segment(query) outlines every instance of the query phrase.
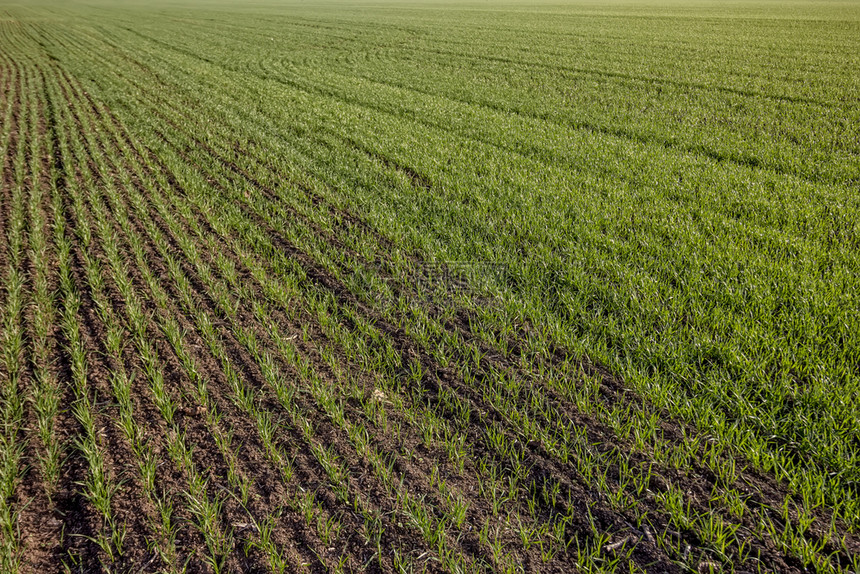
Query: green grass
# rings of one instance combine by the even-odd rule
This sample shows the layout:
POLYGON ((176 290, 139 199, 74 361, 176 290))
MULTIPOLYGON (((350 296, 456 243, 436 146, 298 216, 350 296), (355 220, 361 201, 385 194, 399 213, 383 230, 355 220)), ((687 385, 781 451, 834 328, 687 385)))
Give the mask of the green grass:
POLYGON ((145 486, 150 539, 166 569, 180 571, 188 563, 176 541, 174 509, 196 527, 202 568, 230 572, 255 555, 272 571, 297 568, 422 570, 429 561, 446 571, 541 569, 547 563, 595 571, 648 567, 635 541, 679 567, 706 572, 712 563, 747 571, 807 567, 823 572, 856 569, 860 508, 860 6, 857 2, 526 2, 234 3, 185 2, 0 5, 2 59, 4 184, 2 324, 2 564, 15 569, 24 558, 17 524, 32 457, 49 500, 68 477, 56 418, 69 407, 78 425, 70 443, 90 470, 81 492, 101 516, 101 564, 132 560, 135 543, 115 515, 125 472, 145 486), (113 469, 98 427, 109 418, 137 466, 113 469), (81 330, 90 300, 110 337, 103 352, 88 347, 81 330), (182 492, 164 492, 151 466, 156 458, 171 467, 182 492), (277 478, 278 510, 251 470, 262 463, 277 478), (110 364, 111 383, 89 382, 89 362, 110 364), (280 511, 302 525, 303 543, 284 533, 280 511), (64 384, 74 391, 75 405, 59 405, 64 384), (200 426, 185 419, 194 408, 204 412, 200 426), (356 536, 365 554, 346 549, 356 536), (196 440, 218 447, 201 454, 196 440), (233 425, 248 432, 233 443, 233 425), (57 253, 59 272, 45 262, 57 253))

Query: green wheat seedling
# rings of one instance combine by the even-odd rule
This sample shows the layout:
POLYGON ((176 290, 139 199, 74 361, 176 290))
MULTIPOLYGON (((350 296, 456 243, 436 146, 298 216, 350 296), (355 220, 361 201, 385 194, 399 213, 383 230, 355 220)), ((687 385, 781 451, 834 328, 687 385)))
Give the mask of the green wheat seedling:
MULTIPOLYGON (((241 386, 241 382, 237 378, 234 371, 229 366, 229 362, 224 362, 225 371, 240 399, 239 405, 256 417, 264 443, 271 444, 271 438, 273 435, 270 430, 271 424, 267 422, 268 419, 262 413, 255 413, 255 409, 253 405, 253 399, 247 395, 241 386)), ((216 349, 217 344, 214 338, 214 333, 211 329, 211 327, 204 327, 202 330, 204 337, 208 334, 209 345, 216 354, 222 356, 222 361, 226 361, 226 357, 216 349)), ((256 345, 252 337, 246 333, 239 331, 239 338, 252 352, 256 350, 256 345)), ((326 466, 326 458, 317 451, 318 457, 325 468, 326 466)), ((338 485, 342 484, 341 480, 333 479, 331 484, 338 485)), ((228 316, 232 315, 230 308, 224 309, 228 316)), ((211 322, 204 320, 206 325, 211 325, 211 322)), ((268 446, 270 454, 274 451, 268 446)), ((331 473, 331 467, 327 467, 331 473)))
MULTIPOLYGON (((183 350, 181 335, 176 324, 164 323, 162 325, 177 350, 183 364, 196 383, 199 396, 204 404, 210 403, 205 390, 205 382, 200 379, 199 372, 189 356, 183 350)), ((139 351, 144 359, 151 366, 155 364, 158 359, 155 351, 147 346, 140 335, 145 332, 144 319, 134 306, 130 306, 132 325, 137 325, 139 351)), ((170 404, 163 390, 163 383, 157 376, 157 372, 152 368, 148 368, 149 377, 155 380, 154 394, 164 417, 169 422, 175 409, 170 404)), ((189 451, 181 446, 184 441, 173 441, 171 448, 174 458, 178 463, 187 468, 191 468, 190 455, 189 451)), ((247 478, 240 478, 230 471, 228 478, 231 484, 240 491, 239 499, 246 505, 249 493, 249 483, 247 478)), ((221 435, 216 434, 216 443, 224 447, 222 451, 227 461, 228 469, 235 468, 235 453, 230 451, 226 444, 217 438, 221 435)), ((108 257, 118 266, 118 255, 115 251, 108 257)), ((162 300, 167 300, 162 290, 153 288, 153 292, 159 295, 162 300)), ((121 287, 128 297, 134 295, 128 291, 130 285, 126 280, 125 287, 121 287)), ((213 557, 214 561, 219 564, 221 559, 213 557)), ((209 528, 208 521, 204 527, 209 528)), ((210 545, 210 550, 216 547, 210 545)), ((208 409, 207 412, 216 412, 208 409)), ((246 398, 246 406, 249 404, 246 398)), ((279 559, 274 555, 275 560, 279 559)))
MULTIPOLYGON (((130 303, 127 307, 127 316, 139 350, 144 361, 144 368, 158 407, 167 423, 172 423, 176 408, 170 396, 166 393, 158 361, 157 353, 145 337, 147 319, 143 314, 131 284, 127 277, 123 274, 114 242, 113 247, 106 247, 107 255, 113 269, 115 278, 120 291, 130 303)), ((171 509, 168 501, 158 497, 153 488, 151 494, 156 500, 162 516, 161 527, 161 537, 167 546, 164 554, 170 564, 176 569, 175 550, 175 527, 171 523, 170 515, 171 509)), ((176 464, 185 469, 190 475, 192 480, 201 480, 192 462, 192 454, 179 432, 174 431, 169 437, 168 450, 176 464)), ((103 245, 110 244, 103 239, 110 236, 103 212, 98 211, 100 206, 95 196, 90 194, 91 205, 96 211, 97 225, 103 245)), ((198 518, 205 518, 205 522, 198 522, 198 526, 203 530, 205 539, 209 540, 218 533, 212 533, 211 513, 198 518)), ((102 284, 96 275, 100 268, 92 261, 87 267, 91 280, 91 285, 102 284)), ((101 311, 103 316, 114 329, 118 328, 112 312, 106 305, 102 304, 101 311)), ((210 511, 213 507, 198 489, 194 499, 198 504, 204 504, 210 511)), ((209 544, 209 549, 223 550, 222 539, 218 538, 217 544, 209 544)), ((213 562, 219 564, 225 559, 223 552, 217 556, 209 556, 213 562)), ((78 215, 85 213, 83 202, 78 202, 78 215)), ((121 403, 126 390, 121 388, 119 395, 121 403)), ((115 340, 113 344, 115 349, 121 348, 121 344, 115 340)), ((139 431, 131 431, 131 437, 139 435, 139 431)), ((155 485, 151 480, 144 480, 145 484, 155 485)), ((145 470, 149 465, 144 463, 140 466, 145 470)), ((124 382, 129 382, 127 376, 124 382)), ((231 537, 226 537, 228 543, 231 537)))
MULTIPOLYGON (((50 500, 56 488, 60 471, 61 446, 55 432, 55 420, 59 411, 60 389, 52 364, 55 359, 55 344, 53 338, 57 317, 54 294, 51 287, 53 271, 49 266, 52 256, 50 224, 55 223, 60 216, 54 203, 47 201, 53 189, 43 189, 41 184, 33 186, 29 207, 29 229, 30 258, 35 272, 32 279, 31 299, 33 308, 32 354, 33 374, 35 382, 32 401, 37 420, 38 434, 43 450, 38 454, 41 471, 45 481, 45 490, 50 500), (45 210, 45 203, 53 207, 45 210)), ((57 173, 45 173, 41 162, 37 161, 41 154, 52 155, 54 150, 50 140, 46 142, 36 137, 31 143, 31 169, 34 181, 41 181, 42 175, 50 176, 51 187, 56 186, 57 173)), ((38 103, 44 111, 45 103, 41 97, 38 103)))
POLYGON ((254 6, 3 6, 0 22, 0 282, 0 368, 2 569, 32 570, 32 528, 58 493, 80 493, 95 530, 65 567, 137 570, 135 556, 155 556, 145 568, 230 570, 237 561, 265 569, 508 571, 782 570, 852 571, 860 519, 857 436, 857 212, 856 7, 746 4, 740 12, 717 6, 521 6, 371 7, 277 6, 254 6), (111 518, 133 501, 139 484, 149 512, 144 533, 111 518), (303 543, 278 544, 295 524, 303 543), (272 492, 284 493, 289 508, 280 513, 272 492), (260 484, 256 471, 283 484, 260 484))
MULTIPOLYGON (((67 351, 70 357, 76 400, 72 407, 73 413, 83 431, 75 440, 75 446, 87 462, 89 472, 83 485, 83 494, 101 515, 103 528, 94 539, 111 562, 122 553, 121 541, 125 526, 117 522, 113 515, 111 500, 119 486, 106 470, 104 461, 103 448, 99 441, 93 414, 93 401, 88 397, 87 360, 80 334, 77 315, 80 304, 79 296, 71 290, 64 294, 63 328, 68 342, 67 351)), ((65 271, 61 268, 61 277, 65 271)))
MULTIPOLYGON (((2 386, 0 390, 0 420, 2 424, 0 443, 0 529, 3 533, 3 540, 0 546, 0 565, 16 573, 19 567, 20 537, 17 523, 20 510, 12 501, 22 474, 21 461, 25 449, 19 433, 23 423, 24 407, 21 387, 25 376, 22 367, 25 350, 25 336, 22 318, 24 299, 24 277, 21 271, 24 253, 25 227, 25 200, 24 180, 27 163, 25 158, 28 130, 22 126, 14 158, 9 221, 6 237, 2 238, 8 247, 9 261, 2 271, 5 301, 0 327, 0 345, 2 349, 2 386)), ((26 94, 29 90, 25 77, 20 89, 26 94)), ((8 144, 8 130, 4 130, 4 149, 8 144)), ((23 100, 26 105, 29 99, 25 96, 23 100)))

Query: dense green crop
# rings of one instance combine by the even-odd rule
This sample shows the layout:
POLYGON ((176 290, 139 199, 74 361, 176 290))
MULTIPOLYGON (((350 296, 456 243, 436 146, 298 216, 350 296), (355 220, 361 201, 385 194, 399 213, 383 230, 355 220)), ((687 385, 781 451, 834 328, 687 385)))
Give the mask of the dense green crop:
POLYGON ((237 571, 572 571, 856 571, 860 564, 860 6, 855 2, 489 3, 184 2, 0 5, 0 139, 3 176, 0 203, 0 533, 0 570, 237 571))

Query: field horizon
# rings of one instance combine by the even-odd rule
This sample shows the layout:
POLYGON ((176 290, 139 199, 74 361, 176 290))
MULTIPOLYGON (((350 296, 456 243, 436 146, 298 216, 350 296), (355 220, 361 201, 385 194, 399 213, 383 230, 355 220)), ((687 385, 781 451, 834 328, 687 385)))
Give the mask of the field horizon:
POLYGON ((0 572, 855 572, 860 568, 860 2, 571 1, 567 2, 303 1, 0 2, 0 572))

